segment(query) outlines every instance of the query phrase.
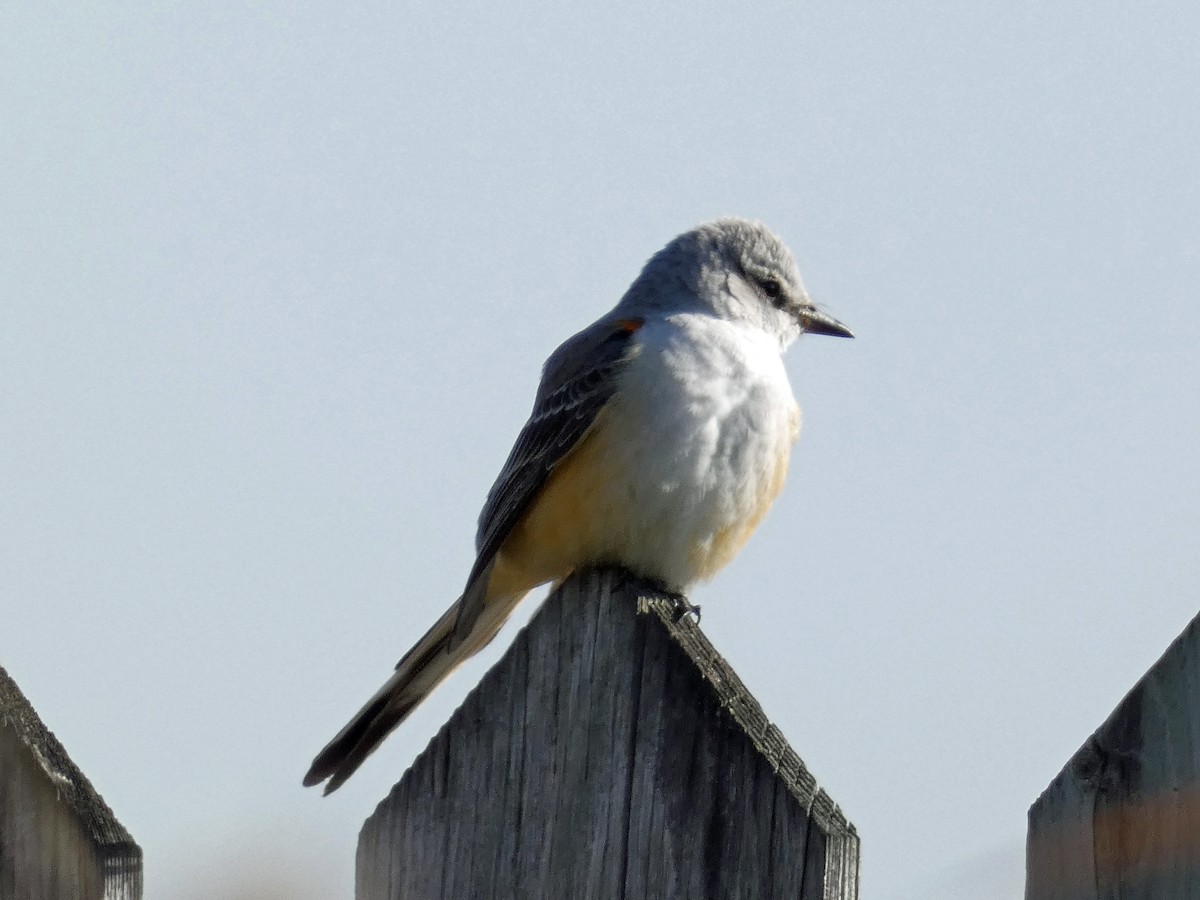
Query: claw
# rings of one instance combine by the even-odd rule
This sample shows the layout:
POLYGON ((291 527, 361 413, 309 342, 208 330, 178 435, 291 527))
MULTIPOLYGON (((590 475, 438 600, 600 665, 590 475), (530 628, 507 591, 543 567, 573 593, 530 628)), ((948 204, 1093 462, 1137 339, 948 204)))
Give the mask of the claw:
POLYGON ((699 624, 701 619, 701 607, 691 603, 682 592, 664 591, 674 607, 673 622, 677 624, 689 615, 694 617, 695 624, 699 624))

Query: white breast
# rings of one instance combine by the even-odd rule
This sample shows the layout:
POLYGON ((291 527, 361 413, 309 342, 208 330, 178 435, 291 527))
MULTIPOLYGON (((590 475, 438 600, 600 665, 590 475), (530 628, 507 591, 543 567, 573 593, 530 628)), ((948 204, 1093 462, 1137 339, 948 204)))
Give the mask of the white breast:
POLYGON ((604 420, 605 469, 625 484, 604 493, 624 507, 629 524, 605 555, 681 589, 710 576, 736 554, 782 488, 790 450, 798 433, 800 415, 781 360, 778 341, 755 328, 696 314, 683 314, 647 324, 636 335, 637 347, 604 420))

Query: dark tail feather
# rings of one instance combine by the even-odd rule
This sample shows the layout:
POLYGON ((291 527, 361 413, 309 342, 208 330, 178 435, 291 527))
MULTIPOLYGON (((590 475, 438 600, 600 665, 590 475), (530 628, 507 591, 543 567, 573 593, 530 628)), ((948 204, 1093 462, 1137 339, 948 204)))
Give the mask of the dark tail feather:
POLYGON ((329 779, 324 788, 324 796, 332 793, 348 779, 392 730, 399 726, 416 705, 418 701, 389 708, 390 696, 380 696, 373 700, 338 736, 317 755, 303 781, 304 786, 313 786, 329 779))
MULTIPOLYGON (((489 643, 525 592, 521 591, 465 605, 462 598, 450 607, 435 624, 399 662, 394 674, 328 745, 315 758, 303 781, 305 786, 312 786, 329 779, 324 791, 327 795, 341 786, 388 735, 460 664, 489 643), (460 622, 460 608, 467 613, 460 622)), ((468 588, 467 597, 485 589, 474 585, 468 588)))
POLYGON ((324 792, 326 796, 344 783, 392 730, 399 726, 407 716, 468 655, 462 647, 450 649, 450 641, 458 609, 456 602, 400 661, 395 672, 384 685, 316 757, 303 780, 304 786, 313 786, 329 778, 324 792))

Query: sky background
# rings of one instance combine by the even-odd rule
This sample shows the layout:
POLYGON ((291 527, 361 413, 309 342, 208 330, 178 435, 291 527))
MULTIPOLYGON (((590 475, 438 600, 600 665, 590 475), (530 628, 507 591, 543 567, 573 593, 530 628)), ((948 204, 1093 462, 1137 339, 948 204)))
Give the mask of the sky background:
POLYGON ((612 307, 649 255, 680 231, 720 214, 762 218, 790 243, 812 295, 857 332, 854 342, 804 338, 786 359, 806 420, 785 493, 738 561, 692 597, 704 607, 703 628, 863 836, 862 898, 1020 897, 1026 808, 1197 611, 1200 537, 1200 5, 1190 2, 841 2, 778 3, 428 4, 343 3, 3 5, 0 34, 0 660, 145 850, 147 898, 350 898, 357 828, 512 637, 512 628, 425 704, 333 798, 299 786, 309 761, 459 591, 472 560, 475 516, 530 407, 541 361, 561 340, 612 307))

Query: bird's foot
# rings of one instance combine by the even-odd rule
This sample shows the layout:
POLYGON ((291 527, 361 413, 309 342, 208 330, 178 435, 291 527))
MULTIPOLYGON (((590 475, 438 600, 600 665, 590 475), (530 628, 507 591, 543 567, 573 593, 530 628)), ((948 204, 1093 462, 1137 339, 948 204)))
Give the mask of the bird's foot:
POLYGON ((655 579, 637 575, 624 569, 623 574, 635 582, 640 582, 668 600, 672 607, 672 620, 676 625, 686 616, 692 616, 698 625, 701 617, 701 607, 690 602, 685 594, 669 586, 665 582, 655 579))
POLYGON ((688 616, 692 616, 696 624, 700 624, 701 616, 701 607, 691 603, 685 594, 667 587, 661 584, 656 584, 657 589, 670 600, 673 610, 673 622, 677 624, 688 616))
POLYGON ((689 615, 693 617, 696 624, 699 625, 701 618, 701 606, 690 603, 687 597, 681 593, 671 593, 670 596, 674 609, 673 621, 677 624, 684 618, 689 615))

